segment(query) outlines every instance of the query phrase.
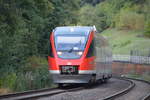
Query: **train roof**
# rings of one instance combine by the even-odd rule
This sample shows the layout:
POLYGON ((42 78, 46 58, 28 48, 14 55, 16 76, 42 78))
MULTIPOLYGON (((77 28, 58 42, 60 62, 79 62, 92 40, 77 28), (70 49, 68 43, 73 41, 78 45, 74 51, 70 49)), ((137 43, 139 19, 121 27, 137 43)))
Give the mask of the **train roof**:
POLYGON ((57 27, 54 29, 54 33, 55 35, 62 34, 82 34, 80 35, 84 34, 82 35, 88 35, 90 31, 94 30, 95 27, 91 26, 63 26, 61 27, 57 27))

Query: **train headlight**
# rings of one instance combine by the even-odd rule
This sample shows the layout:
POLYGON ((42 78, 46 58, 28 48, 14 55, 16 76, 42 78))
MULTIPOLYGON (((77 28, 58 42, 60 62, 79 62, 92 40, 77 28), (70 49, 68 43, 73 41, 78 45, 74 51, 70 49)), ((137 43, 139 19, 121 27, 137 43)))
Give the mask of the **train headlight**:
POLYGON ((62 52, 57 52, 58 55, 62 55, 62 52))
POLYGON ((81 52, 76 53, 81 56, 81 55, 84 53, 80 51, 81 52))

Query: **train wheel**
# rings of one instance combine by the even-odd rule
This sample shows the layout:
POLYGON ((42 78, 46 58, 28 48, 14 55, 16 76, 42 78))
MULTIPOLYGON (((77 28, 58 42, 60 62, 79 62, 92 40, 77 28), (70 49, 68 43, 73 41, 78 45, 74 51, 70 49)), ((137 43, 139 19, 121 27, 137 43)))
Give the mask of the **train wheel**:
POLYGON ((96 77, 97 76, 93 75, 90 81, 90 83, 93 83, 91 84, 96 83, 96 77))
POLYGON ((102 82, 103 83, 107 83, 108 77, 107 77, 103 75, 102 82))
POLYGON ((59 83, 58 86, 59 88, 63 88, 63 83, 59 83))
POLYGON ((100 84, 103 83, 103 79, 98 79, 97 82, 98 83, 100 84))
POLYGON ((88 84, 90 86, 91 86, 96 83, 96 76, 94 74, 88 84))
POLYGON ((102 81, 103 79, 103 83, 107 83, 108 78, 103 78, 102 81))

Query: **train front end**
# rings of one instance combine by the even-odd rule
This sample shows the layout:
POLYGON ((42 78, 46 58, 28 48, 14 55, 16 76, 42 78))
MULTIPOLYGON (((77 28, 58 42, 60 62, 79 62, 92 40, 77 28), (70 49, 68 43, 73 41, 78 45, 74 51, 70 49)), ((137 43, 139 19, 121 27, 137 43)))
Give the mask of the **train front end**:
POLYGON ((93 45, 94 32, 92 27, 57 27, 52 33, 50 37, 49 55, 48 58, 49 67, 49 71, 52 77, 54 83, 88 83, 96 73, 95 66, 95 58, 94 54, 91 54, 93 49, 93 45))

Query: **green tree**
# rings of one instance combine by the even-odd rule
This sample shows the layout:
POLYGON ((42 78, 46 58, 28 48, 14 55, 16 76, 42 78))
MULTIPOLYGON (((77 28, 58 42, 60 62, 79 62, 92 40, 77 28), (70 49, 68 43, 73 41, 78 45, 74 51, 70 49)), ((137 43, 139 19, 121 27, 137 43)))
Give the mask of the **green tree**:
MULTIPOLYGON (((25 87, 21 88, 14 88, 18 90, 18 91, 22 89, 23 90, 29 89, 27 85, 28 83, 27 79, 23 75, 25 75, 30 72, 34 75, 34 77, 37 75, 39 79, 42 79, 42 75, 43 77, 44 75, 46 83, 45 81, 45 86, 50 82, 46 81, 48 80, 48 71, 47 66, 41 64, 41 68, 44 66, 43 72, 40 68, 39 68, 32 70, 33 65, 32 67, 29 63, 28 59, 32 57, 33 56, 42 58, 43 56, 47 56, 47 51, 49 40, 49 35, 53 28, 57 26, 76 24, 77 22, 77 18, 79 6, 80 1, 78 0, 64 1, 66 0, 51 0, 53 1, 47 0, 0 0, 0 64, 1 62, 0 69, 1 76, 0 78, 0 82, 3 81, 8 81, 4 79, 6 79, 10 78, 9 73, 12 73, 12 75, 16 75, 17 78, 16 82, 20 82, 22 81, 17 79, 23 79, 22 80, 25 87), (39 73, 43 74, 41 75, 41 77, 39 73), (22 76, 21 74, 18 73, 22 73, 22 76)), ((41 87, 39 85, 35 85, 35 88, 41 87)), ((11 86, 6 84, 6 86, 12 88, 12 84, 11 86)), ((11 81, 13 85, 14 86, 15 81, 11 81)), ((35 83, 39 83, 35 80, 34 81, 35 83)), ((20 84, 20 86, 23 86, 23 85, 20 84)), ((41 82, 43 81, 39 80, 41 82)), ((44 85, 41 86, 44 87, 44 85)))

